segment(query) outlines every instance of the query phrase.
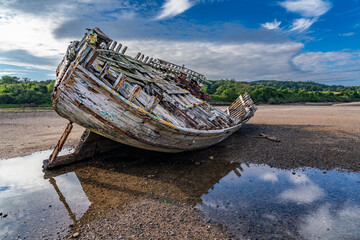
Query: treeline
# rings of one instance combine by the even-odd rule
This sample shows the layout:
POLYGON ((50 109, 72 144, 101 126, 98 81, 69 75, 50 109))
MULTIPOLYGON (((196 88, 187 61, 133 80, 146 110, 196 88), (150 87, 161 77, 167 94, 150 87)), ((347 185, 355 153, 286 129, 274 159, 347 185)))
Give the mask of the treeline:
POLYGON ((15 104, 35 106, 44 105, 51 105, 51 95, 55 80, 37 81, 30 81, 30 79, 26 78, 21 79, 17 77, 9 76, 2 76, 0 80, 0 104, 15 104))
POLYGON ((360 87, 347 87, 339 85, 331 85, 333 86, 311 82, 276 81, 274 80, 264 80, 249 82, 240 82, 233 80, 217 80, 205 82, 203 87, 206 92, 212 96, 210 101, 217 102, 232 102, 241 94, 247 91, 256 103, 283 103, 306 102, 343 102, 360 101, 360 87))
MULTIPOLYGON (((343 102, 360 101, 360 87, 347 87, 339 85, 334 85, 330 86, 313 82, 300 82, 286 81, 264 80, 249 82, 240 82, 233 80, 217 80, 205 82, 203 88, 207 93, 211 95, 211 101, 216 102, 233 102, 241 93, 248 92, 252 98, 257 103, 283 103, 306 102, 343 102)), ((54 84, 54 80, 38 81, 31 81, 27 78, 19 79, 21 78, 10 76, 2 76, 0 80, 0 104, 4 105, 12 104, 37 106, 42 105, 51 105, 51 95, 54 84)))

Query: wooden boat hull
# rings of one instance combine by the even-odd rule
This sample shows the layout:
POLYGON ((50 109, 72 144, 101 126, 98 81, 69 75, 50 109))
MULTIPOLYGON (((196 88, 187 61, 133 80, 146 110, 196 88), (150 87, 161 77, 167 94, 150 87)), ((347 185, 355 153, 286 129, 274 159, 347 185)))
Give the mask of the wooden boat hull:
POLYGON ((241 96, 224 112, 207 103, 209 96, 201 90, 199 82, 206 81, 205 76, 187 68, 163 60, 146 57, 140 53, 134 58, 125 55, 126 47, 120 52, 122 45, 112 40, 98 29, 90 29, 80 42, 76 41, 71 43, 64 58, 57 70, 57 78, 53 92, 53 107, 58 114, 70 121, 68 125, 49 159, 44 164, 45 168, 52 167, 59 163, 70 162, 64 158, 60 160, 57 156, 71 130, 73 121, 87 129, 83 135, 75 152, 68 157, 72 161, 83 159, 93 156, 99 148, 111 149, 115 147, 116 143, 107 141, 102 137, 124 144, 143 149, 162 152, 177 152, 188 151, 205 148, 223 141, 247 122, 257 109, 250 97, 246 94, 241 96), (102 145, 97 143, 102 142, 108 142, 102 145))
POLYGON ((218 130, 199 130, 179 127, 160 119, 148 112, 125 99, 120 94, 113 90, 94 75, 82 67, 78 66, 75 68, 70 68, 58 88, 54 102, 54 108, 59 115, 90 130, 91 131, 120 143, 144 149, 162 152, 178 152, 194 150, 208 147, 224 140, 243 125, 245 121, 230 128, 218 130))

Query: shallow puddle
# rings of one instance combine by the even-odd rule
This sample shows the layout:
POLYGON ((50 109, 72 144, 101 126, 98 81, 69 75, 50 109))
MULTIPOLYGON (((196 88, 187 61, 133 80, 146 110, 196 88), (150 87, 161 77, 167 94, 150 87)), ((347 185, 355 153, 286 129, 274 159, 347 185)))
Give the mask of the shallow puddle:
POLYGON ((65 237, 80 226, 89 223, 98 216, 114 209, 123 210, 127 204, 144 198, 159 199, 163 201, 190 203, 212 221, 220 223, 227 227, 237 238, 266 239, 275 238, 320 239, 355 239, 360 236, 360 174, 335 171, 324 172, 316 169, 281 170, 264 165, 230 163, 217 157, 207 156, 207 152, 170 155, 139 152, 112 159, 98 159, 73 165, 49 172, 42 172, 42 161, 49 156, 50 151, 44 151, 24 157, 0 160, 0 230, 0 239, 33 239, 46 238, 51 239, 65 237))
POLYGON ((44 174, 42 171, 42 160, 46 159, 51 153, 51 151, 43 151, 24 157, 0 160, 0 211, 2 215, 0 218, 0 239, 28 238, 33 239, 46 238, 50 239, 64 236, 72 226, 76 220, 81 218, 91 204, 83 190, 80 182, 75 173, 71 172, 49 179, 44 179, 44 174))
POLYGON ((239 238, 264 239, 282 238, 297 239, 360 239, 360 174, 350 173, 343 173, 335 171, 324 172, 316 169, 305 169, 289 171, 271 168, 265 165, 248 165, 242 164, 240 168, 235 169, 222 179, 207 193, 201 196, 202 203, 195 206, 204 212, 211 219, 226 226, 239 238))

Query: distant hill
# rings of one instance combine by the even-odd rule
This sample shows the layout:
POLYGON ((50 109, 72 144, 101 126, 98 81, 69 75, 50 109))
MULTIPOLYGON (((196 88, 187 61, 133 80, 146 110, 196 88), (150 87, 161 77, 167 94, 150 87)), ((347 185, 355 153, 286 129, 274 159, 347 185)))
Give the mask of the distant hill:
POLYGON ((340 85, 328 85, 312 82, 311 81, 305 82, 266 80, 262 80, 249 82, 230 80, 214 80, 204 83, 203 89, 212 97, 211 101, 218 102, 232 102, 241 94, 247 91, 255 102, 272 103, 282 103, 305 102, 343 102, 360 101, 360 87, 347 87, 340 85))
POLYGON ((297 81, 287 81, 267 80, 259 80, 257 81, 247 82, 243 82, 248 84, 251 86, 263 86, 274 87, 278 89, 299 89, 297 90, 303 89, 309 91, 325 91, 323 90, 332 91, 341 91, 341 89, 347 88, 341 85, 327 85, 309 81, 305 82, 297 81))

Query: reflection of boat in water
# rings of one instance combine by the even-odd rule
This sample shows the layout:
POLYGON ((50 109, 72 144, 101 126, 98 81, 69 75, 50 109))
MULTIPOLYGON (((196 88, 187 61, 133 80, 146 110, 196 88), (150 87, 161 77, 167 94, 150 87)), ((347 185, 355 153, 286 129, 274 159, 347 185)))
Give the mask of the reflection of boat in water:
MULTIPOLYGON (((131 159, 131 161, 117 161, 117 158, 112 159, 105 161, 101 159, 69 166, 61 169, 56 169, 50 172, 46 172, 45 178, 50 179, 50 183, 52 183, 65 207, 68 211, 70 217, 74 220, 74 224, 83 224, 89 221, 100 212, 107 211, 112 208, 116 208, 121 209, 125 206, 141 199, 160 199, 159 201, 166 199, 190 203, 194 205, 201 204, 201 196, 207 193, 218 182, 231 171, 235 171, 239 174, 237 169, 241 165, 238 163, 225 163, 221 161, 204 161, 208 158, 198 156, 201 165, 197 165, 182 156, 157 153, 146 151, 138 151, 137 153, 124 155, 120 159, 131 159), (51 179, 56 179, 59 174, 62 175, 68 171, 73 172, 79 181, 84 192, 91 204, 85 213, 78 219, 74 218, 75 215, 67 203, 67 199, 63 197, 61 191, 65 186, 56 187, 56 182, 51 179), (153 159, 158 159, 155 163, 153 159)), ((126 149, 122 149, 126 152, 133 152, 126 149)), ((108 155, 104 155, 105 158, 108 159, 108 155)))
MULTIPOLYGON (((68 126, 49 160, 44 163, 45 168, 64 163, 63 159, 57 161, 56 157, 71 130, 72 122, 79 124, 89 130, 81 142, 87 142, 87 136, 96 134, 120 143, 149 150, 163 152, 179 152, 205 148, 224 140, 249 120, 256 110, 256 106, 247 94, 242 95, 224 112, 206 102, 210 97, 202 91, 199 82, 207 80, 204 76, 183 66, 176 65, 163 60, 146 57, 140 53, 134 58, 125 55, 126 47, 121 51, 122 45, 112 40, 98 29, 88 31, 80 42, 76 41, 71 43, 66 54, 57 71, 57 78, 53 93, 53 106, 57 113, 71 122, 68 126)), ((88 148, 82 148, 83 152, 90 151, 89 155, 77 152, 71 156, 72 160, 79 159, 78 153, 84 158, 93 155, 93 150, 88 148)))

